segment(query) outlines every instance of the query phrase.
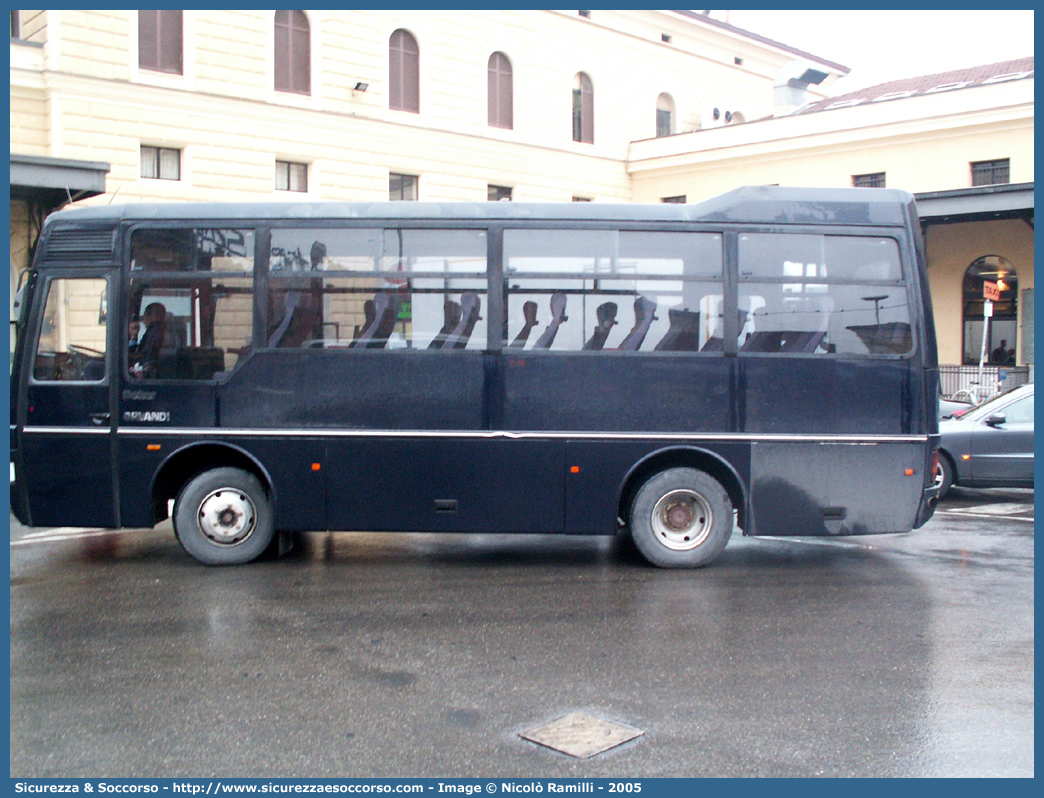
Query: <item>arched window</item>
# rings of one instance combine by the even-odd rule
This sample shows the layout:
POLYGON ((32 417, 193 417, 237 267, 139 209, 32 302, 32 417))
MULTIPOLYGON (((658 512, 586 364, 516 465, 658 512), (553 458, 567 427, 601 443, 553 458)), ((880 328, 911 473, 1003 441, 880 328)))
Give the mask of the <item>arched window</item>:
POLYGON ((276 10, 275 15, 274 54, 275 70, 275 90, 310 95, 310 29, 308 19, 302 10, 276 10))
POLYGON ((1017 317, 1018 277, 1010 262, 999 256, 986 256, 980 258, 970 265, 964 277, 963 294, 963 364, 978 364, 984 350, 987 362, 992 365, 1014 365, 1018 326, 1017 317), (987 281, 995 284, 999 288, 1000 300, 994 302, 983 349, 984 327, 984 285, 987 281))
POLYGON ((406 30, 398 29, 390 36, 389 51, 389 105, 390 109, 419 113, 419 49, 415 38, 406 30))
POLYGON ((672 135, 674 131, 675 107, 674 102, 670 95, 666 93, 662 93, 658 96, 656 111, 656 137, 662 137, 672 135))
POLYGON ((572 118, 573 124, 573 141, 593 144, 593 86, 589 76, 582 72, 578 72, 574 77, 573 88, 572 118))
POLYGON ((490 57, 488 63, 488 126, 513 129, 513 81, 511 64, 507 57, 501 52, 494 52, 490 57))

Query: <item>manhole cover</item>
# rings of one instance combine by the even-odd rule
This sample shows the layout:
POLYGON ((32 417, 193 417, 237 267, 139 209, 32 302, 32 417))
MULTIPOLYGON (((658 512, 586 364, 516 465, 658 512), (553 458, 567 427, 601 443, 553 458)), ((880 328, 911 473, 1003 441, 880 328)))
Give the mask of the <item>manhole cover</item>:
POLYGON ((644 731, 625 725, 595 717, 582 712, 576 712, 519 734, 525 739, 578 758, 587 758, 601 753, 644 734, 644 731))

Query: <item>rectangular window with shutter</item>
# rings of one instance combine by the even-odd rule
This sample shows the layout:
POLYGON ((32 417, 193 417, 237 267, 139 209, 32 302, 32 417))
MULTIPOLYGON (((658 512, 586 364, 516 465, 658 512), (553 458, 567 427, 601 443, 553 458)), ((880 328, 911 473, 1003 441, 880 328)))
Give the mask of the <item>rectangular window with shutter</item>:
POLYGON ((886 177, 884 172, 878 173, 871 173, 852 176, 852 183, 853 187, 876 188, 886 188, 886 177))
POLYGON ((276 189, 283 191, 308 192, 308 165, 304 163, 298 163, 276 160, 276 189))
POLYGON ((1010 180, 1010 163, 1009 158, 971 163, 972 181, 972 186, 981 186, 999 184, 1008 184, 1010 180))
POLYGON ((389 199, 393 201, 416 201, 418 198, 418 176, 392 173, 389 176, 389 199))
POLYGON ((138 15, 138 34, 139 68, 173 74, 183 74, 183 12, 179 10, 139 10, 138 15))
POLYGON ((142 145, 140 159, 141 167, 141 177, 150 179, 181 180, 180 163, 181 150, 176 149, 142 145))

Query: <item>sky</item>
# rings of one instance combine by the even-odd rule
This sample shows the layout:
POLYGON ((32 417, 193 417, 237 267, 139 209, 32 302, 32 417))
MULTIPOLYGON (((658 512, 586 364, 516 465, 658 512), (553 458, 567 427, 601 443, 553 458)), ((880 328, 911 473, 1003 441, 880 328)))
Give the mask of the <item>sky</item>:
POLYGON ((901 11, 895 10, 855 11, 822 9, 807 11, 766 10, 744 11, 713 11, 712 16, 737 26, 850 68, 849 76, 838 82, 831 93, 836 94, 894 80, 1026 57, 1034 54, 1034 12, 1030 10, 953 10, 901 11))

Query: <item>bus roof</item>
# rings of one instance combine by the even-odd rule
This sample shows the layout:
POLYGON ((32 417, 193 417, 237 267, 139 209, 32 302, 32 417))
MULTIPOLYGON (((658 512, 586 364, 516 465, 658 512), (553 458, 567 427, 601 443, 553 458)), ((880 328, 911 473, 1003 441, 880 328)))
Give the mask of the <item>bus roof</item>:
POLYGON ((397 220, 492 221, 632 221, 842 225, 901 225, 905 223, 904 207, 913 204, 913 195, 901 190, 850 188, 801 188, 767 186, 740 188, 695 204, 617 204, 590 202, 554 203, 514 202, 392 202, 280 201, 137 203, 71 208, 50 215, 49 222, 187 221, 306 220, 369 219, 397 220))

